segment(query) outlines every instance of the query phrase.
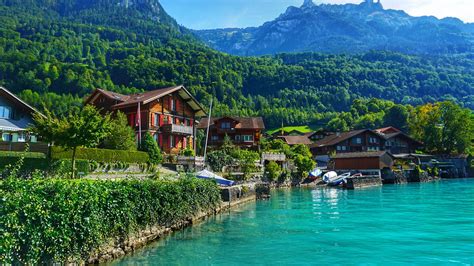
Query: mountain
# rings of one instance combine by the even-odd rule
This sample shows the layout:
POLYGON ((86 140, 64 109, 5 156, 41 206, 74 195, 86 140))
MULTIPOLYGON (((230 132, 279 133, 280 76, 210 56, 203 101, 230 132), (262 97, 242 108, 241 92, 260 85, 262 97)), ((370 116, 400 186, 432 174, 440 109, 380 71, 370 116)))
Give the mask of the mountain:
POLYGON ((372 50, 387 50, 415 54, 439 54, 472 52, 474 48, 474 24, 466 24, 455 18, 438 19, 434 17, 413 17, 402 11, 384 9, 380 1, 366 0, 360 4, 331 5, 327 4, 316 5, 310 0, 306 0, 301 7, 290 7, 276 19, 265 23, 261 26, 242 29, 231 28, 227 29, 202 30, 194 31, 196 35, 211 47, 221 51, 236 55, 258 55, 273 54, 285 52, 302 52, 357 53, 372 50))
POLYGON ((344 111, 349 125, 356 125, 358 120, 369 128, 379 126, 381 119, 366 116, 368 112, 378 112, 394 104, 381 100, 366 100, 372 98, 389 100, 401 104, 418 104, 448 99, 461 103, 474 109, 474 56, 470 54, 444 55, 410 55, 387 51, 372 51, 359 54, 337 55, 314 53, 280 54, 271 56, 251 57, 234 56, 212 49, 190 35, 190 31, 177 25, 176 21, 167 15, 156 0, 97 0, 49 0, 27 1, 0 0, 0 85, 19 95, 29 103, 41 109, 45 106, 57 113, 64 113, 81 105, 84 98, 96 88, 127 94, 180 84, 184 84, 197 99, 206 107, 213 98, 215 105, 213 115, 264 116, 267 127, 278 127, 283 123, 289 125, 325 123, 344 111), (365 102, 358 104, 361 111, 352 112, 351 103, 361 99, 365 102))

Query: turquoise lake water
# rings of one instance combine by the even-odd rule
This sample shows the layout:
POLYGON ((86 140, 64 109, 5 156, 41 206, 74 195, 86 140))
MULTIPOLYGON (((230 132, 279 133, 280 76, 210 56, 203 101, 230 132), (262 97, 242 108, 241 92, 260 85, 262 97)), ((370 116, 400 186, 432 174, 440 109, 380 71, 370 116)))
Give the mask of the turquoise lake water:
POLYGON ((270 200, 249 204, 208 220, 200 224, 176 233, 127 258, 114 264, 119 265, 265 265, 311 265, 350 264, 363 265, 410 264, 433 265, 474 265, 474 180, 452 180, 421 184, 393 185, 354 191, 346 191, 334 189, 299 189, 274 191, 270 200))

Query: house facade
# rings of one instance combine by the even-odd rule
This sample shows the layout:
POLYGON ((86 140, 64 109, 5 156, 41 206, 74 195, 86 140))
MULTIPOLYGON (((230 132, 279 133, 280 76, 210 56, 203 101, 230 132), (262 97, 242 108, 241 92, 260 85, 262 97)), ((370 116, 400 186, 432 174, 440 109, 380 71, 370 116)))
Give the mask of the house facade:
POLYGON ((414 153, 418 150, 423 147, 423 143, 420 142, 412 138, 400 130, 396 128, 392 127, 383 128, 374 130, 384 138, 385 142, 385 150, 390 152, 392 154, 407 154, 414 153))
POLYGON ((184 86, 177 86, 173 87, 161 89, 131 95, 125 95, 98 89, 91 94, 86 101, 86 104, 90 104, 95 106, 105 113, 107 112, 112 113, 119 111, 126 114, 130 126, 135 129, 138 142, 147 131, 154 137, 162 151, 168 154, 177 154, 181 151, 188 148, 195 149, 196 120, 205 115, 205 111, 196 99, 187 90, 184 86))
POLYGON ((385 140, 382 136, 371 130, 357 130, 332 134, 321 139, 317 141, 310 145, 310 148, 314 156, 327 155, 335 153, 336 154, 343 153, 360 152, 383 151, 385 148, 385 140))
POLYGON ((206 130, 209 123, 208 147, 217 147, 223 144, 226 134, 235 145, 246 148, 257 148, 265 128, 262 117, 212 117, 212 119, 206 118, 201 119, 198 128, 202 130, 206 130))
POLYGON ((37 142, 37 138, 28 132, 27 128, 33 124, 33 114, 39 112, 35 109, 27 104, 5 88, 0 87, 0 137, 2 142, 15 142, 13 143, 37 142))

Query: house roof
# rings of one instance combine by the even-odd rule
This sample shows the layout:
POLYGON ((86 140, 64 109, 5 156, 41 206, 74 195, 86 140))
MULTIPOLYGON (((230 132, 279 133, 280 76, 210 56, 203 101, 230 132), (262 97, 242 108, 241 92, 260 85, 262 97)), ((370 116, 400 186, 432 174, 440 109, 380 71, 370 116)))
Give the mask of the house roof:
MULTIPOLYGON (((226 116, 224 117, 211 117, 210 123, 210 126, 214 126, 215 122, 225 118, 231 119, 237 122, 236 129, 261 129, 261 130, 265 129, 265 127, 264 122, 262 117, 242 117, 226 116)), ((207 118, 202 118, 198 126, 199 129, 203 129, 207 128, 208 123, 209 119, 207 118)))
POLYGON ((409 140, 421 146, 423 143, 416 140, 411 137, 403 132, 399 131, 397 132, 385 134, 383 133, 377 132, 378 134, 379 135, 386 140, 389 140, 396 137, 401 137, 409 140))
POLYGON ((332 135, 330 135, 314 143, 311 147, 315 148, 319 147, 332 146, 358 135, 367 131, 373 132, 373 131, 366 129, 362 129, 364 130, 357 130, 339 133, 336 133, 332 135))
POLYGON ((86 104, 91 101, 99 94, 105 95, 111 99, 121 102, 111 107, 114 109, 119 109, 135 105, 139 103, 143 104, 147 104, 162 97, 167 95, 178 91, 178 93, 188 104, 196 113, 197 116, 204 116, 205 114, 204 109, 196 99, 189 92, 183 85, 159 89, 151 91, 129 95, 125 95, 100 89, 98 89, 86 100, 86 104))
POLYGON ((331 158, 336 159, 343 159, 362 158, 379 158, 386 154, 390 155, 392 157, 394 156, 392 155, 386 151, 375 151, 373 152, 359 152, 341 153, 337 154, 331 157, 331 158))
POLYGON ((288 145, 297 145, 299 144, 308 145, 312 144, 312 142, 308 137, 303 135, 304 136, 278 136, 277 138, 284 140, 288 145))
POLYGON ((33 107, 28 104, 22 100, 14 94, 5 88, 0 86, 0 94, 2 94, 6 96, 8 98, 14 101, 25 109, 31 112, 32 113, 37 113, 43 116, 45 116, 44 115, 33 107))
POLYGON ((382 133, 393 132, 391 133, 400 132, 402 131, 392 126, 388 126, 388 127, 381 128, 374 130, 375 132, 382 133))

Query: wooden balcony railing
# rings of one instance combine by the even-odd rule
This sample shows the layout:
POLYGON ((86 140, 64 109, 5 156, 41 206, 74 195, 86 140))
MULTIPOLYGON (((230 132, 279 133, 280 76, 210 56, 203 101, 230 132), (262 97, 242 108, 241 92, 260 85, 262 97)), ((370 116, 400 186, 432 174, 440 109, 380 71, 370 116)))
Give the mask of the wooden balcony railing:
POLYGON ((171 134, 175 134, 192 136, 193 134, 193 127, 189 126, 180 125, 172 124, 166 124, 168 125, 163 125, 161 128, 162 132, 171 134))

